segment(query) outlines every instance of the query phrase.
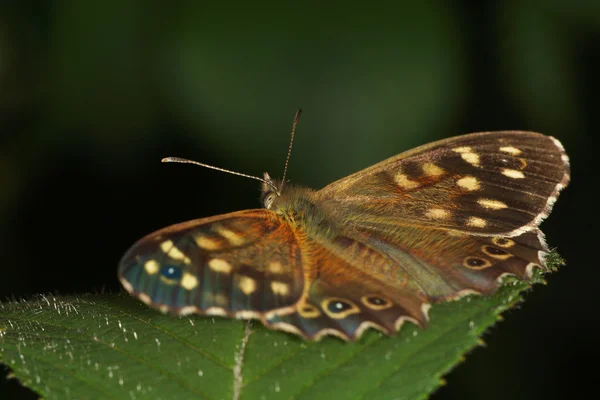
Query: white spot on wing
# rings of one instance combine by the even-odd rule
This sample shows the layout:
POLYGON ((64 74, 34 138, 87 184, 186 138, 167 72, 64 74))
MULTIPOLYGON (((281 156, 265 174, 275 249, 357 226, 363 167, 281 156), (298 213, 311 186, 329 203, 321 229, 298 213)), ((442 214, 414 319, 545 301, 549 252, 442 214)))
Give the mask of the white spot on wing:
POLYGON ((152 300, 151 299, 147 294, 143 293, 139 293, 138 296, 139 299, 144 303, 148 305, 150 305, 152 304, 152 300))

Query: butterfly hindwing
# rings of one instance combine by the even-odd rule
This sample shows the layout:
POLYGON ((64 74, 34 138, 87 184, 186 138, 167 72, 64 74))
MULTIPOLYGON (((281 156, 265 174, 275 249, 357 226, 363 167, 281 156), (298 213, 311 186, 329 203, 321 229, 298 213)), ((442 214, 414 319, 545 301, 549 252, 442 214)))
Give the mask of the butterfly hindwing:
MULTIPOLYGON (((357 242, 353 243, 357 251, 374 263, 372 271, 361 271, 353 265, 349 251, 343 256, 338 256, 317 243, 311 244, 315 248, 309 250, 311 255, 311 266, 315 272, 306 279, 305 292, 296 305, 296 312, 286 315, 274 315, 265 321, 267 326, 292 332, 315 341, 325 335, 337 336, 347 340, 354 340, 360 337, 366 328, 372 327, 388 334, 394 334, 405 321, 410 321, 421 326, 427 325, 429 305, 425 296, 406 286, 401 276, 397 276, 386 257, 357 242)), ((345 245, 351 245, 347 238, 339 238, 345 245)))
POLYGON ((333 335, 348 340, 357 340, 367 328, 372 327, 390 335, 394 334, 406 320, 423 327, 428 321, 427 312, 431 303, 456 299, 473 294, 491 294, 500 287, 503 278, 507 276, 529 279, 534 268, 543 268, 545 244, 539 231, 528 232, 514 238, 467 236, 458 236, 445 230, 433 231, 422 230, 402 232, 405 236, 392 236, 378 233, 376 237, 362 236, 341 236, 316 239, 310 262, 316 273, 307 278, 305 292, 296 305, 296 313, 273 315, 265 321, 267 326, 292 332, 314 340, 326 335, 333 335))
MULTIPOLYGON (((394 236, 371 231, 362 240, 373 248, 385 254, 393 260, 396 269, 406 277, 405 285, 422 294, 428 301, 435 302, 456 299, 468 294, 491 294, 499 288, 504 277, 511 275, 523 279, 530 279, 534 268, 545 268, 545 257, 547 249, 541 231, 535 230, 510 238, 499 236, 485 237, 481 236, 461 235, 442 229, 399 227, 394 236)), ((360 263, 356 268, 363 268, 360 263)))
POLYGON ((248 210, 174 225, 155 232, 141 239, 126 253, 120 263, 119 276, 125 288, 146 303, 160 309, 178 314, 197 313, 257 318, 266 312, 292 306, 302 294, 303 278, 301 252, 291 228, 269 210, 248 210))

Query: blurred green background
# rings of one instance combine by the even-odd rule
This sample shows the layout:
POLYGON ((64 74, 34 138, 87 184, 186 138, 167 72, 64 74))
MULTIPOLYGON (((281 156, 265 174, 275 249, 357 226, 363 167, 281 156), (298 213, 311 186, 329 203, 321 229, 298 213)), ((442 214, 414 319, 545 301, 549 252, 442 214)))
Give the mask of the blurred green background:
MULTIPOLYGON (((521 310, 512 311, 485 339, 489 347, 476 350, 448 379, 433 399, 554 399, 574 397, 595 386, 595 378, 584 362, 598 359, 596 293, 600 277, 594 255, 598 174, 592 167, 597 154, 598 102, 600 59, 600 3, 591 0, 530 2, 513 1, 471 2, 464 1, 422 2, 417 5, 362 3, 326 4, 318 2, 226 3, 138 1, 3 1, 0 11, 0 300, 26 297, 38 293, 76 293, 121 290, 116 278, 116 263, 127 248, 142 235, 172 223, 239 209, 259 207, 257 182, 190 166, 160 164, 163 156, 181 156, 251 174, 281 176, 292 118, 298 106, 304 109, 289 170, 291 181, 316 188, 419 144, 468 132, 507 129, 534 130, 555 136, 563 142, 572 160, 572 181, 543 227, 550 245, 556 247, 569 264, 548 278, 549 284, 530 293, 521 310)), ((35 398, 27 389, 1 377, 0 398, 35 398)))

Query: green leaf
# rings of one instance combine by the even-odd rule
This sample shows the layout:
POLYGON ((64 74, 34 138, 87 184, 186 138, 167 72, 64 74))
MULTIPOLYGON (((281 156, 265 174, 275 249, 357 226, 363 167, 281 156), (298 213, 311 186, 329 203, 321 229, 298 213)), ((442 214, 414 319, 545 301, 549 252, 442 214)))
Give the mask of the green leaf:
MULTIPOLYGON (((522 292, 531 285, 509 277, 498 293, 490 297, 471 296, 458 301, 435 305, 430 312, 431 324, 426 330, 407 323, 396 336, 391 338, 370 330, 356 343, 346 343, 336 338, 328 337, 319 342, 308 342, 290 334, 268 330, 259 323, 208 317, 173 317, 160 314, 127 295, 121 294, 73 296, 66 297, 40 296, 34 300, 0 303, 0 362, 7 364, 24 384, 49 399, 75 398, 112 399, 323 399, 424 399, 441 384, 441 376, 460 362, 465 353, 482 341, 478 337, 498 320, 498 315, 521 300, 522 292)), ((554 255, 549 264, 558 265, 561 261, 554 255)), ((534 282, 542 281, 537 273, 534 282)))

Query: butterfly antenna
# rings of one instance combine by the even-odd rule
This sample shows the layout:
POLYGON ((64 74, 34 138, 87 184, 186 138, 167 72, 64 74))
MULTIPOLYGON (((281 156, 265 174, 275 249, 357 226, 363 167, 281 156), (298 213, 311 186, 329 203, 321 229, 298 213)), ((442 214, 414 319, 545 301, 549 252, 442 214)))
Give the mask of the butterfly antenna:
POLYGON ((215 170, 235 175, 257 180, 270 186, 273 190, 277 191, 277 189, 272 182, 259 177, 254 176, 229 170, 222 168, 206 164, 191 160, 178 157, 166 157, 161 160, 161 162, 168 163, 173 163, 192 164, 215 170))
POLYGON ((294 139, 296 127, 303 109, 300 108, 296 113, 293 121, 290 140, 288 151, 284 167, 284 171, 282 180, 280 190, 282 189, 284 184, 285 184, 285 179, 287 172, 289 161, 291 155, 294 139))

